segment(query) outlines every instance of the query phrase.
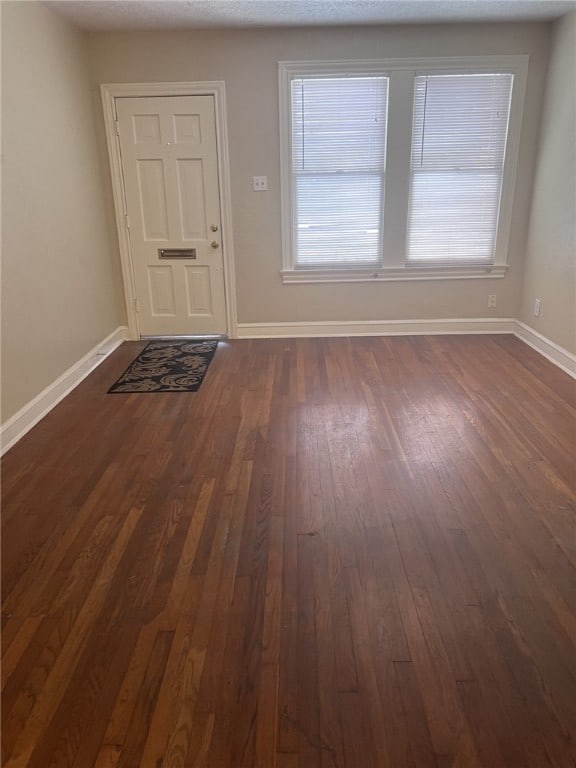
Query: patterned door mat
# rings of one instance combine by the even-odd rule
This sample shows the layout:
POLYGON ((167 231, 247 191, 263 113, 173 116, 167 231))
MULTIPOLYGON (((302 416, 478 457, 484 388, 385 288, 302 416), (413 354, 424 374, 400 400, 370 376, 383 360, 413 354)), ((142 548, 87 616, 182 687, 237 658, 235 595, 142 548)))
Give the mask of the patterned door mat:
POLYGON ((199 388, 217 347, 218 341, 164 340, 162 341, 151 341, 140 353, 124 373, 107 392, 111 393, 196 392, 199 388))

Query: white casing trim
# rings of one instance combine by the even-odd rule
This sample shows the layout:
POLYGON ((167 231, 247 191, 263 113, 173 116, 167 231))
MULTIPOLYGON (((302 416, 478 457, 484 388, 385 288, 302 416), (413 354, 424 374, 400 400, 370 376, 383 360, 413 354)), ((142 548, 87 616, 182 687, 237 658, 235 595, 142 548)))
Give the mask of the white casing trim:
POLYGON ((544 336, 526 324, 517 320, 514 334, 527 344, 574 378, 576 378, 576 356, 567 350, 544 336))
POLYGON ((419 281, 463 279, 486 279, 505 278, 508 266, 459 266, 445 267, 423 268, 406 267, 398 268, 352 269, 319 269, 285 270, 281 272, 283 284, 304 283, 333 282, 335 283, 401 281, 419 280, 419 281))
POLYGON ((514 333, 515 323, 514 318, 472 318, 466 319, 400 320, 368 321, 281 322, 277 323, 239 323, 237 327, 238 338, 276 338, 309 337, 366 336, 391 335, 428 335, 451 334, 509 334, 514 333))
POLYGON ((9 419, 0 429, 0 456, 5 453, 45 416, 113 351, 130 335, 127 326, 121 326, 94 347, 72 366, 9 419))

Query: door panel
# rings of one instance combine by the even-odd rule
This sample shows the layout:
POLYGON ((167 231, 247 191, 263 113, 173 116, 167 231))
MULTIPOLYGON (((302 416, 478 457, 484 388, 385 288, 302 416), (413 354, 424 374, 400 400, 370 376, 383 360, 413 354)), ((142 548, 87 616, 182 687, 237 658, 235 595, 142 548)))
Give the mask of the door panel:
POLYGON ((160 121, 158 115, 140 115, 136 114, 132 116, 133 140, 135 144, 161 144, 160 133, 160 121))
POLYGON ((159 159, 149 159, 145 160, 137 160, 138 194, 141 210, 142 235, 144 240, 165 240, 169 239, 168 224, 168 213, 163 162, 159 159))
POLYGON ((186 266, 186 282, 188 305, 188 311, 190 316, 205 315, 211 314, 212 309, 210 277, 210 273, 207 267, 199 266, 198 267, 186 266))
POLYGON ((206 239, 206 214, 204 202, 205 198, 204 183, 204 170, 202 160, 188 159, 182 159, 177 161, 177 184, 182 230, 181 235, 183 240, 206 239))
POLYGON ((176 317, 176 305, 172 269, 168 266, 153 266, 148 268, 148 280, 150 307, 152 317, 176 317))
POLYGON ((140 333, 144 335, 165 335, 226 333, 223 257, 219 195, 214 101, 212 95, 177 97, 117 98, 116 105, 133 266, 137 298, 140 333), (161 255, 166 250, 178 252, 161 255))

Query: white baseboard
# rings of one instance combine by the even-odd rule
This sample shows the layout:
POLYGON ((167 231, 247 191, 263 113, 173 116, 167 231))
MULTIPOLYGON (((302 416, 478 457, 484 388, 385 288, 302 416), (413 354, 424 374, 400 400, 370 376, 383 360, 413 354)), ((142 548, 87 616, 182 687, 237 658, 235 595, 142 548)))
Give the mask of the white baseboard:
POLYGON ((0 455, 2 455, 16 443, 90 373, 115 349, 128 337, 128 327, 121 326, 94 347, 59 377, 9 419, 0 429, 0 455))
MULTIPOLYGON (((244 339, 277 338, 400 335, 481 334, 513 334, 576 379, 576 356, 522 322, 509 318, 472 318, 468 319, 399 320, 382 321, 251 323, 238 323, 237 338, 244 339)), ((0 429, 0 456, 5 453, 51 410, 129 336, 128 327, 121 326, 93 348, 56 380, 8 420, 0 429)))
POLYGON ((511 318, 473 318, 467 319, 399 320, 375 321, 357 321, 341 322, 337 321, 315 322, 246 323, 239 323, 237 329, 237 337, 246 339, 269 338, 358 336, 399 335, 476 334, 510 334, 515 332, 515 320, 511 318))
POLYGON ((544 336, 526 324, 516 320, 514 334, 527 344, 574 378, 576 378, 576 355, 570 352, 544 336))
POLYGON ((522 322, 511 318, 470 318, 466 319, 440 319, 418 320, 294 322, 262 323, 239 323, 237 327, 237 339, 342 337, 348 336, 411 335, 471 334, 513 334, 522 340, 571 376, 576 378, 576 356, 522 322))

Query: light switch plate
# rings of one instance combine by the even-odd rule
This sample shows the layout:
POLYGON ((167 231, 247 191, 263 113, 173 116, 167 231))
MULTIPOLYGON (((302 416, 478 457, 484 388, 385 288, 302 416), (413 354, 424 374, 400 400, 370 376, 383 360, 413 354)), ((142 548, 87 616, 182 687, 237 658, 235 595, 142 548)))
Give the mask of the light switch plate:
POLYGON ((268 181, 267 176, 253 176, 253 191, 268 191, 268 181))

